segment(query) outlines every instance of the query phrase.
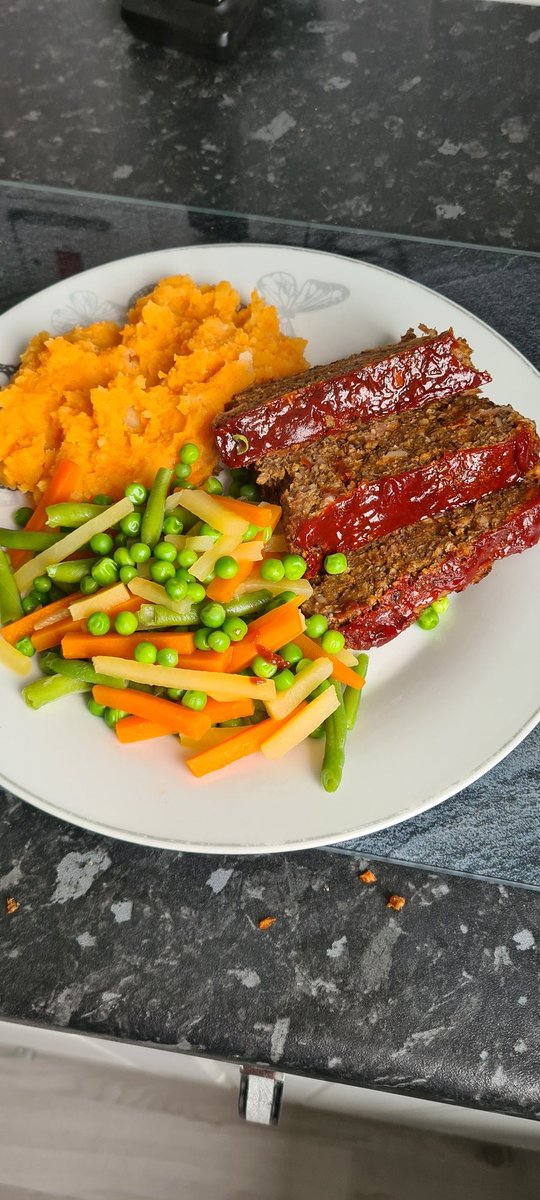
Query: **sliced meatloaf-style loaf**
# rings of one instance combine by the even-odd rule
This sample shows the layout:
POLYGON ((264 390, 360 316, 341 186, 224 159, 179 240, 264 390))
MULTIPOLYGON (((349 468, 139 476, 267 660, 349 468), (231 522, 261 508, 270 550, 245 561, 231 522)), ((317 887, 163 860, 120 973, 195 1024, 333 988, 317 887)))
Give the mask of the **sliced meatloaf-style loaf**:
POLYGON ((412 330, 397 344, 363 352, 339 361, 310 369, 300 374, 253 387, 239 394, 215 421, 215 438, 223 460, 230 467, 245 466, 298 443, 304 444, 327 434, 329 430, 342 431, 361 421, 367 421, 479 387, 490 380, 488 373, 479 371, 472 365, 470 348, 463 339, 457 339, 451 329, 441 334, 432 332, 417 338, 412 330))
POLYGON ((323 613, 334 627, 341 629, 349 646, 355 649, 367 649, 386 643, 411 624, 425 608, 443 595, 462 590, 483 578, 496 560, 532 547, 540 538, 540 482, 532 478, 470 504, 424 520, 383 537, 351 555, 346 575, 321 577, 304 609, 307 613, 323 613))
POLYGON ((327 436, 307 446, 267 457, 261 465, 257 477, 265 492, 282 505, 285 534, 292 547, 306 557, 310 574, 317 573, 323 553, 339 550, 347 552, 421 518, 473 500, 520 480, 538 463, 540 442, 533 422, 517 414, 510 406, 498 406, 473 393, 359 425, 345 434, 327 436))

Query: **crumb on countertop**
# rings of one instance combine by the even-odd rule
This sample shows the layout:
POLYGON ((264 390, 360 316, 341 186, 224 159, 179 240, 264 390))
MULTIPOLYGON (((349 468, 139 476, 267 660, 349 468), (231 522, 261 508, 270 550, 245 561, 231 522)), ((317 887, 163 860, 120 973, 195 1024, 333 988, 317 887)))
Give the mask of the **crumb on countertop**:
POLYGON ((13 897, 7 897, 5 904, 5 911, 7 915, 12 915, 18 910, 20 906, 20 902, 13 897))
POLYGON ((258 928, 261 930, 265 930, 269 928, 276 922, 277 918, 269 915, 261 919, 257 922, 258 928))
POLYGON ((397 894, 391 894, 387 900, 386 907, 392 909, 396 911, 400 911, 404 907, 406 903, 406 899, 402 896, 397 894))
POLYGON ((373 884, 377 881, 377 877, 371 869, 366 869, 358 875, 358 879, 363 883, 368 885, 373 884))

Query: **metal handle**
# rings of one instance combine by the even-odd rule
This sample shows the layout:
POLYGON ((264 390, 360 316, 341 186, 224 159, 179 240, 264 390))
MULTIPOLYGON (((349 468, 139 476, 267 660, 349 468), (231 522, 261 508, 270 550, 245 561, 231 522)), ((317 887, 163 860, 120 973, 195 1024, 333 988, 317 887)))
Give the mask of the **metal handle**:
POLYGON ((243 1065, 240 1070, 239 1116, 247 1121, 267 1125, 276 1125, 279 1120, 283 1089, 284 1074, 260 1067, 243 1065))

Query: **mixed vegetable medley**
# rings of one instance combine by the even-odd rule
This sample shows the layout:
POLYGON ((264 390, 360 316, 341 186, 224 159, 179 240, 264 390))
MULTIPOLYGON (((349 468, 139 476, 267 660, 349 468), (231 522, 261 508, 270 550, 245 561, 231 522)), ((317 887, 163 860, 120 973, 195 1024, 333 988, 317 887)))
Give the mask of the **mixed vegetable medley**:
MULTIPOLYGON (((103 719, 123 746, 174 734, 187 750, 186 765, 195 777, 204 776, 260 750, 268 759, 279 758, 308 737, 324 739, 321 781, 329 793, 339 787, 344 763, 346 736, 354 725, 367 668, 367 656, 345 649, 343 635, 317 613, 306 620, 300 608, 311 592, 303 556, 290 553, 279 529, 280 506, 260 501, 257 487, 247 470, 233 470, 227 494, 219 478, 211 475, 200 488, 189 483, 200 452, 193 442, 182 446, 175 469, 159 468, 150 491, 140 482, 129 483, 121 500, 98 494, 86 503, 72 498, 80 494, 81 468, 66 459, 61 462, 36 509, 22 508, 15 515, 16 529, 0 529, 0 661, 22 676, 31 672, 31 660, 38 653, 42 675, 22 688, 23 701, 34 710, 74 692, 87 693, 88 713, 103 719)), ((344 554, 332 554, 324 564, 328 573, 340 573, 348 568, 344 554)))

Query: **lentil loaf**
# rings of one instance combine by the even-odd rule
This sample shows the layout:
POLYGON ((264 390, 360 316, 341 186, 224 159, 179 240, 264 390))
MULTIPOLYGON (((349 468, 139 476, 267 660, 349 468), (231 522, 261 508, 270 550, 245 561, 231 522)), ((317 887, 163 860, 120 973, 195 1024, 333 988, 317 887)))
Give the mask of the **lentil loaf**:
POLYGON ((474 393, 442 401, 359 425, 344 434, 326 436, 304 447, 269 456, 259 465, 258 482, 282 507, 285 534, 292 548, 306 557, 310 574, 318 572, 323 554, 336 550, 349 551, 416 520, 471 501, 520 480, 538 463, 540 443, 534 424, 507 406, 498 406, 474 393))
POLYGON ((489 374, 477 370, 472 364, 470 347, 450 329, 440 334, 430 331, 418 338, 411 329, 399 343, 374 349, 279 380, 249 388, 236 396, 214 423, 215 437, 223 462, 230 467, 245 466, 260 460, 268 454, 285 450, 292 445, 305 444, 328 433, 346 429, 360 421, 367 421, 477 388, 490 380, 489 374))
POLYGON ((531 547, 540 540, 540 481, 536 470, 526 480, 467 505, 456 508, 432 518, 427 518, 380 538, 349 556, 347 572, 340 576, 321 576, 304 608, 307 614, 318 612, 324 614, 332 625, 341 630, 351 648, 361 650, 383 645, 414 622, 423 610, 443 595, 464 590, 469 585, 480 581, 490 570, 495 561, 531 547))

